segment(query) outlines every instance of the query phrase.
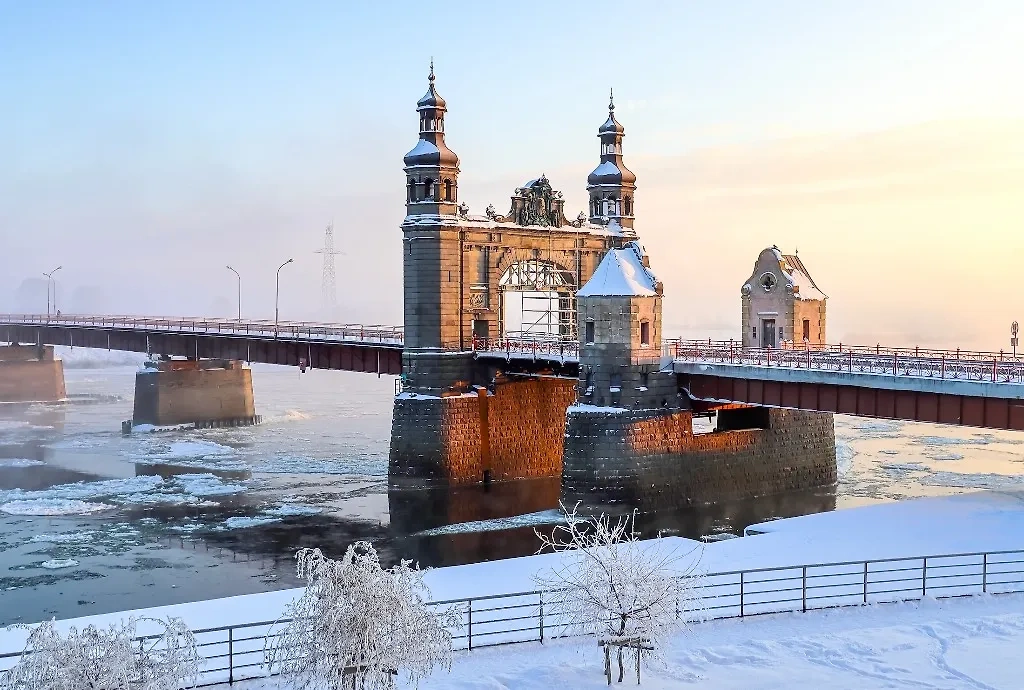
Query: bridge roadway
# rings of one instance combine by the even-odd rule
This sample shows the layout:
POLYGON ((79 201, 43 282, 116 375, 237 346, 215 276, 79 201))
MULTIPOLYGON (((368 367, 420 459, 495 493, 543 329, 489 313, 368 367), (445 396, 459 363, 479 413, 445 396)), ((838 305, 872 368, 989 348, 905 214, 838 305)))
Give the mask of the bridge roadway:
MULTIPOLYGON (((812 347, 792 346, 777 349, 743 348, 733 341, 693 340, 667 340, 662 345, 661 369, 674 371, 696 409, 710 410, 727 405, 750 404, 906 420, 1024 431, 1024 358, 1005 353, 832 345, 812 347)), ((190 357, 238 359, 253 362, 321 368, 397 375, 401 373, 402 327, 350 325, 218 319, 64 315, 60 316, 0 314, 0 342, 36 343, 167 354, 190 357)), ((548 366, 573 377, 578 371, 578 343, 547 340, 504 338, 472 342, 478 358, 507 362, 526 369, 548 366)))
POLYGON ((163 318, 123 316, 0 314, 0 342, 19 342, 23 344, 44 344, 163 354, 204 359, 234 359, 252 362, 297 366, 304 362, 309 367, 395 375, 401 374, 402 327, 349 325, 248 320, 196 318, 163 318))

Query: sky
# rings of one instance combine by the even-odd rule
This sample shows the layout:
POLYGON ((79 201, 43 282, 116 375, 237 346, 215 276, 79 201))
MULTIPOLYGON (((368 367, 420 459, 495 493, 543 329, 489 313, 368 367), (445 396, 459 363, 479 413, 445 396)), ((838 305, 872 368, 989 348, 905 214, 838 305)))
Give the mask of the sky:
POLYGON ((402 321, 401 222, 405 212, 402 157, 417 141, 416 101, 425 91, 429 60, 435 60, 438 90, 448 102, 447 140, 461 158, 460 197, 478 214, 491 202, 502 211, 515 187, 543 172, 564 195, 569 218, 586 208, 585 177, 598 162, 597 128, 606 117, 608 88, 615 87, 618 120, 626 127, 625 161, 637 176, 636 227, 666 288, 665 335, 738 337, 741 287, 763 247, 795 248, 827 295, 829 341, 997 349, 1008 346, 1009 323, 1024 316, 1019 276, 1024 270, 1024 4, 1016 0, 802 0, 699 2, 414 3, 264 2, 0 1, 0 309, 45 311, 45 272, 60 265, 57 297, 62 310, 113 313, 232 316, 236 307, 234 266, 241 274, 243 316, 273 317, 276 267, 294 257, 281 273, 280 318, 392 324, 402 321), (321 298, 323 229, 334 221, 339 309, 326 315, 321 298))

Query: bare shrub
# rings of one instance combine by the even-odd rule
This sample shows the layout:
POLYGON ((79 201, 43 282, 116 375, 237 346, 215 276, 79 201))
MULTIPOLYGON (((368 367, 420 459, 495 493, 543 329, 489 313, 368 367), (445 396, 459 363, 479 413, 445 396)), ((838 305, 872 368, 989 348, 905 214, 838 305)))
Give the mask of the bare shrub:
POLYGON ((535 530, 542 543, 541 552, 550 550, 561 554, 559 565, 537 574, 534 579, 543 590, 556 590, 545 599, 547 609, 566 634, 594 634, 604 648, 605 672, 611 682, 611 649, 616 648, 620 683, 624 677, 623 649, 635 651, 638 679, 640 659, 656 654, 667 636, 684 625, 695 607, 697 582, 695 571, 698 560, 695 553, 681 554, 663 544, 661 537, 641 542, 634 528, 636 513, 614 520, 605 514, 592 519, 577 515, 579 503, 570 511, 560 504, 566 522, 554 527, 549 535, 535 530), (685 556, 689 562, 683 567, 675 567, 685 556))

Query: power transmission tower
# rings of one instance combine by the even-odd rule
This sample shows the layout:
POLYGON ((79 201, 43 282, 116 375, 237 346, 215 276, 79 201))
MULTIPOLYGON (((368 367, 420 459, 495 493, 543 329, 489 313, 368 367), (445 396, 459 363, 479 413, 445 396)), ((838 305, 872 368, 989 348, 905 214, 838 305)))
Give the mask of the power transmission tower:
POLYGON ((337 304, 335 268, 334 256, 344 253, 334 249, 333 221, 326 228, 325 233, 324 246, 313 253, 323 254, 322 289, 322 308, 330 320, 336 317, 337 304))

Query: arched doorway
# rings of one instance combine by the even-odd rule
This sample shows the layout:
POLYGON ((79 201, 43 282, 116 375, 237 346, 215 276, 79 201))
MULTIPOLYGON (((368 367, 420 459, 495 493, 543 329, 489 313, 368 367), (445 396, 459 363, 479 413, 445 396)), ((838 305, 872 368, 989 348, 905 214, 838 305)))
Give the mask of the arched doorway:
POLYGON ((513 262, 502 275, 499 281, 501 329, 504 337, 550 340, 576 340, 576 329, 575 293, 577 288, 574 274, 552 262, 536 258, 513 262))

